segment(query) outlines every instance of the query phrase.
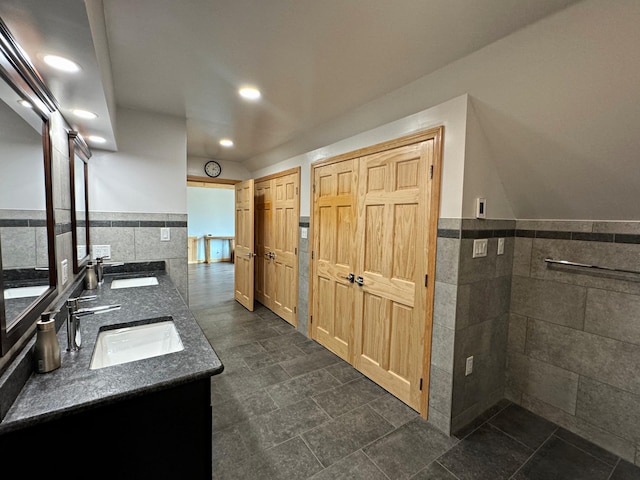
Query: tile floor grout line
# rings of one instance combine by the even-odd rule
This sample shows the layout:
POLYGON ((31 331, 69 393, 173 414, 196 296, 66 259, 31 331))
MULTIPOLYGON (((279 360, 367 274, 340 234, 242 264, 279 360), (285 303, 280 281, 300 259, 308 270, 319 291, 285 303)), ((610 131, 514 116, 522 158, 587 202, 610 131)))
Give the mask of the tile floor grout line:
POLYGON ((357 451, 361 451, 371 462, 387 479, 392 480, 378 465, 375 461, 375 460, 370 457, 367 454, 364 450, 364 447, 357 451))
MULTIPOLYGON (((557 438, 565 443, 570 445, 584 453, 593 458, 599 462, 607 466, 611 466, 611 464, 606 462, 587 451, 581 447, 575 444, 569 440, 567 440, 559 436, 554 434, 557 438)), ((616 465, 621 457, 615 455, 617 460, 616 461, 616 465)), ((610 454, 611 452, 606 451, 610 454)), ((557 432, 559 428, 555 431, 557 432)), ((597 446, 600 448, 602 447, 597 446)))
POLYGON ((510 479, 514 479, 515 477, 530 460, 541 450, 543 446, 547 444, 549 440, 555 435, 552 433, 541 444, 538 448, 534 450, 532 454, 519 466, 509 478, 510 479))
MULTIPOLYGON (((510 438, 519 444, 531 450, 535 450, 535 449, 524 443, 509 433, 503 430, 499 427, 491 423, 487 422, 487 424, 510 438)), ((550 436, 554 434, 558 429, 558 427, 556 427, 550 435, 550 436)), ((546 441, 547 437, 544 441, 546 441)))
POLYGON ((331 466, 325 466, 322 462, 317 456, 311 447, 301 434, 297 435, 299 436, 305 445, 316 459, 321 466, 323 467, 321 471, 314 474, 315 475, 316 475, 322 472, 331 466))
POLYGON ((613 466, 611 471, 608 476, 606 480, 610 480, 612 476, 616 470, 619 464, 620 464, 621 459, 619 456, 618 459, 615 465, 613 466))
MULTIPOLYGON (((436 463, 442 467, 443 469, 453 476, 455 480, 460 480, 460 478, 452 472, 436 459, 431 463, 436 463)), ((452 446, 451 448, 453 448, 452 446)))

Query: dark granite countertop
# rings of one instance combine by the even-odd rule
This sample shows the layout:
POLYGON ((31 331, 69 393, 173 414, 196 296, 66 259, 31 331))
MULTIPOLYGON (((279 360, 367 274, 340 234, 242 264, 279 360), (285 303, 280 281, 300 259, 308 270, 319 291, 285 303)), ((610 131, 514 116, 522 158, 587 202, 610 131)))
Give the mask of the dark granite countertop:
POLYGON ((8 431, 98 406, 211 376, 222 372, 223 367, 221 362, 168 276, 163 270, 150 273, 122 274, 106 275, 104 284, 95 290, 84 290, 83 295, 97 295, 97 300, 81 303, 81 308, 102 305, 121 304, 121 310, 81 318, 82 347, 78 353, 66 352, 66 325, 61 326, 58 335, 61 351, 61 368, 46 374, 33 373, 0 424, 0 433, 8 431), (89 368, 99 327, 171 315, 176 326, 184 347, 183 351, 94 370, 89 368), (113 279, 146 276, 157 276, 160 285, 111 290, 110 286, 113 279))

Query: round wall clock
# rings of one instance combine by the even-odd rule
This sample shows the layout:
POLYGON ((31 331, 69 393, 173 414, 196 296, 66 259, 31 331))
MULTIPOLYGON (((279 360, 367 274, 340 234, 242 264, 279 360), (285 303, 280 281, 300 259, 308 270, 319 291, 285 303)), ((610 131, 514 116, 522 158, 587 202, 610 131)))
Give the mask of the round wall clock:
POLYGON ((211 177, 218 177, 221 173, 221 167, 219 163, 215 161, 209 161, 204 165, 204 170, 207 175, 211 177))

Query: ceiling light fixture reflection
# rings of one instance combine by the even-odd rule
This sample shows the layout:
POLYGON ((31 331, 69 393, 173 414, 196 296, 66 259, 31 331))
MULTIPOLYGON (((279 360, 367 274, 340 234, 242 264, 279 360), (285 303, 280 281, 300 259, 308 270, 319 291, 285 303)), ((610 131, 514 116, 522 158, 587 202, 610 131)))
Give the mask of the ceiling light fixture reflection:
POLYGON ((77 72, 81 69, 76 63, 66 58, 54 55, 46 55, 42 58, 48 65, 58 70, 66 72, 73 73, 77 72))
POLYGON ((224 138, 226 139, 221 139, 219 142, 220 145, 227 148, 232 147, 234 144, 232 140, 228 139, 224 138))
POLYGON ((106 143, 106 139, 102 137, 95 135, 91 135, 87 137, 87 141, 88 140, 93 143, 100 144, 106 143))
POLYGON ((31 103, 23 99, 18 100, 18 102, 21 106, 22 106, 26 108, 32 109, 33 107, 31 103))
POLYGON ((92 112, 80 109, 75 109, 71 111, 75 116, 80 118, 87 119, 94 119, 98 117, 98 115, 92 112))
POLYGON ((257 88, 253 87, 243 87, 239 89, 239 94, 244 98, 250 100, 256 100, 260 98, 261 97, 261 93, 257 88))

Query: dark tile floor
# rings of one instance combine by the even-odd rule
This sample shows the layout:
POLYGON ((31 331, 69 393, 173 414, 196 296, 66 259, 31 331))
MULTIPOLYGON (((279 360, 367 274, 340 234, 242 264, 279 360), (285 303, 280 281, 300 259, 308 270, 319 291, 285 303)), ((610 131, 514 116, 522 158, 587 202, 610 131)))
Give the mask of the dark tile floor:
POLYGON ((330 352, 307 338, 263 306, 256 304, 256 312, 249 312, 233 300, 233 264, 190 265, 190 306, 203 330, 225 365, 224 373, 212 378, 213 434, 213 470, 215 479, 348 479, 531 480, 640 480, 640 468, 507 401, 501 402, 465 431, 454 437, 447 436, 424 421, 413 411, 330 352))

